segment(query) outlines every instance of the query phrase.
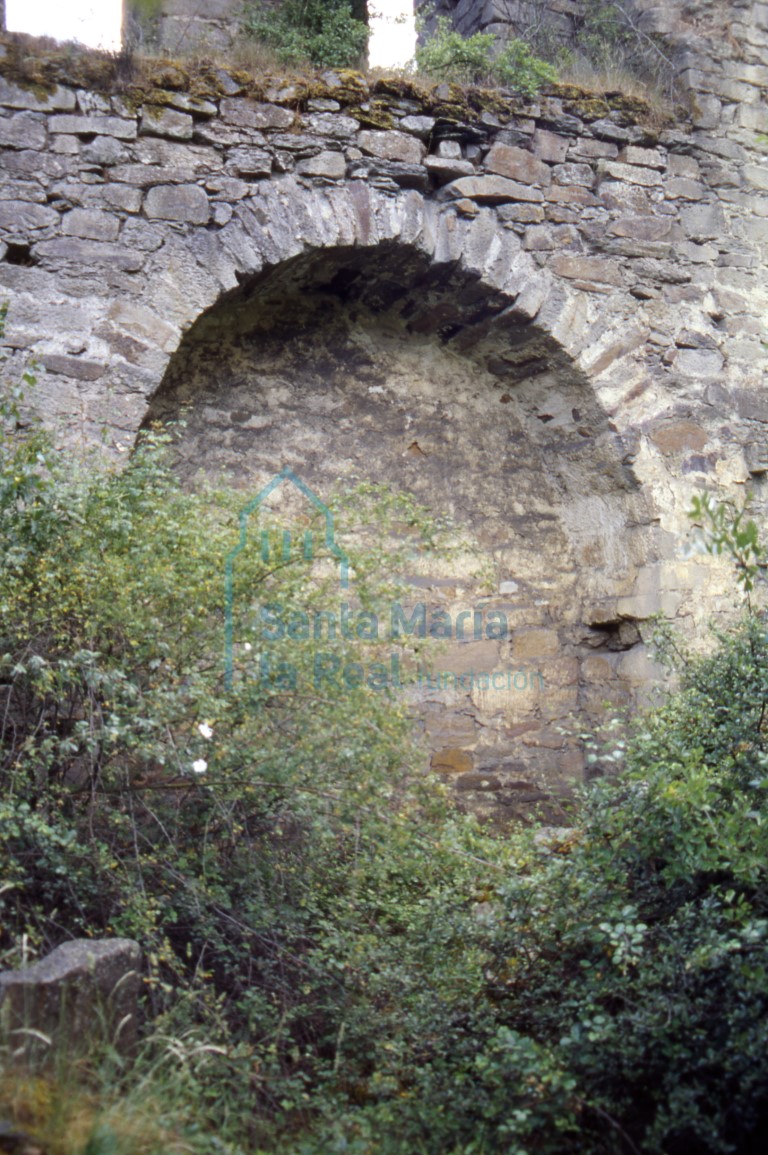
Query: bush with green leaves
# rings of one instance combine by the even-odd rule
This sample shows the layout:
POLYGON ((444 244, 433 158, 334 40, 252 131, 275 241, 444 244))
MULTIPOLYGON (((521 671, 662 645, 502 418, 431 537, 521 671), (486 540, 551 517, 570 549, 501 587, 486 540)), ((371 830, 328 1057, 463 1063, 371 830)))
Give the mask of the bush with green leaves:
POLYGON ((255 3, 246 4, 244 19, 245 33, 269 45, 284 64, 300 64, 308 62, 315 66, 336 68, 360 65, 365 56, 369 32, 367 24, 354 16, 350 0, 283 0, 277 7, 255 3))
MULTIPOLYGON (((138 938, 145 950, 145 1040, 137 1066, 115 1072, 111 1095, 165 1098, 190 1125, 186 1150, 291 1151, 303 1155, 524 1154, 667 1155, 755 1150, 768 1122, 768 817, 765 738, 768 667, 764 617, 754 603, 744 625, 721 637, 717 651, 683 669, 681 690, 606 754, 622 771, 585 788, 574 829, 546 835, 517 830, 496 838, 449 807, 441 783, 415 774, 405 704, 356 681, 341 693, 316 692, 307 678, 288 688, 256 676, 260 639, 248 614, 255 598, 322 606, 328 591, 303 568, 244 553, 234 574, 234 672, 231 690, 223 686, 223 560, 236 538, 241 495, 183 492, 164 456, 164 435, 148 436, 122 470, 74 466, 19 421, 16 389, 2 405, 0 447, 0 963, 11 966, 74 935, 122 934, 138 938)), ((362 500, 375 498, 389 573, 393 530, 412 548, 429 548, 439 530, 410 500, 367 490, 346 495, 363 525, 362 500)), ((751 571, 763 554, 749 525, 716 515, 712 535, 751 571)), ((392 596, 369 539, 352 560, 363 604, 392 596)), ((298 638, 282 655, 306 674, 317 655, 313 639, 298 638)), ((333 653, 349 657, 346 638, 333 653)))
POLYGON ((534 95, 543 85, 556 82, 557 76, 555 68, 532 53, 528 45, 518 38, 501 43, 492 33, 477 33, 467 38, 454 31, 447 17, 438 17, 434 34, 416 49, 416 65, 419 72, 444 80, 467 84, 487 83, 501 85, 527 96, 534 95))

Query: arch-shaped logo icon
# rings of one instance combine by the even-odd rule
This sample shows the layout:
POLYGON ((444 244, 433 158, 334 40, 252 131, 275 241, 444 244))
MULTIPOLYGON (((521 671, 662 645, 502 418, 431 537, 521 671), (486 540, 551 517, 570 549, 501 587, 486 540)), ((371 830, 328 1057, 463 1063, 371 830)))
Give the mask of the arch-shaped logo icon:
MULTIPOLYGON (((240 533, 238 543, 227 555, 225 561, 225 688, 231 688, 233 676, 233 580, 235 560, 245 547, 248 539, 248 520, 272 492, 285 482, 292 484, 323 515, 325 522, 323 546, 338 561, 340 587, 345 590, 349 584, 349 561, 345 551, 335 542, 334 518, 327 506, 289 467, 284 467, 239 513, 240 533)), ((315 534, 309 529, 303 535, 301 543, 301 556, 310 562, 315 554, 315 534)), ((295 547, 290 531, 284 529, 280 549, 280 561, 288 562, 295 547)), ((261 558, 268 563, 272 552, 267 531, 263 529, 260 536, 261 558)))

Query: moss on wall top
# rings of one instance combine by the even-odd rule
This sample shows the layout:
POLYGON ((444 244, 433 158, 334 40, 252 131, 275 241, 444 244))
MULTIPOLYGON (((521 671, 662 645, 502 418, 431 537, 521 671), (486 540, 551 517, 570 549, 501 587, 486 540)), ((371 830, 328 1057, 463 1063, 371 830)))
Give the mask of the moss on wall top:
MULTIPOLYGON (((0 73, 43 96, 62 84, 110 94, 122 94, 129 104, 162 104, 168 101, 164 94, 182 92, 207 101, 239 95, 303 110, 311 99, 332 98, 368 127, 387 128, 394 124, 390 108, 406 100, 426 114, 461 121, 474 120, 486 114, 504 121, 529 112, 532 101, 504 90, 444 83, 428 84, 409 76, 368 76, 352 70, 326 71, 312 74, 292 72, 258 75, 204 56, 178 59, 143 56, 132 53, 112 54, 19 34, 0 35, 0 73)), ((658 121, 658 114, 645 100, 615 92, 598 93, 569 85, 549 85, 535 100, 535 104, 555 97, 565 113, 572 113, 589 122, 611 113, 626 124, 658 121)))

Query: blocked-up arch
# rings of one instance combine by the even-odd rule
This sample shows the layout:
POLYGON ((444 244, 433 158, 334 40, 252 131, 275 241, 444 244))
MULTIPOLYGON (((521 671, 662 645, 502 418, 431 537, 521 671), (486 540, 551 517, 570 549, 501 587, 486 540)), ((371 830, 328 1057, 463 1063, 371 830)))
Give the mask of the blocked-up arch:
MULTIPOLYGON (((416 692, 435 767, 457 773, 465 789, 500 797, 513 806, 518 796, 510 783, 563 785, 580 767, 577 742, 559 729, 568 721, 572 728, 606 697, 630 699, 635 684, 621 672, 637 633, 618 644, 616 598, 634 584, 640 567, 654 557, 653 530, 644 495, 589 378, 568 349, 568 294, 537 271, 489 210, 471 221, 437 210, 413 191, 393 199, 354 185, 332 195, 295 189, 271 214, 267 204, 241 210, 222 233, 220 245, 198 252, 217 298, 189 325, 149 403, 144 423, 185 417, 176 463, 191 484, 200 475, 221 474, 250 497, 281 469, 291 468, 321 495, 343 478, 401 486, 477 540, 494 567, 496 589, 487 605, 501 607, 511 623, 510 638, 453 645, 445 658, 445 669, 460 672, 524 671, 542 675, 542 686, 496 692, 480 685, 429 687, 416 692)), ((446 571, 421 577, 422 596, 455 610, 474 596, 446 571)))

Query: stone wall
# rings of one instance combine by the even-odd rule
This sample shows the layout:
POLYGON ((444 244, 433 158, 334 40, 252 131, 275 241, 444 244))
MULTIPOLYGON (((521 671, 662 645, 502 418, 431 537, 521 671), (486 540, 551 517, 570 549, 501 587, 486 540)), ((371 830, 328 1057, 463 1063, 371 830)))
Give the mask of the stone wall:
MULTIPOLYGON (((492 587, 454 567, 415 576, 415 596, 454 615, 477 600, 506 614, 511 636, 453 641, 440 665, 455 676, 448 689, 424 683, 411 692, 435 768, 452 776, 462 796, 507 814, 557 793, 584 772, 578 734, 611 704, 637 704, 656 675, 642 638, 648 616, 661 609, 690 629, 732 609, 735 597, 727 570, 705 557, 685 555, 690 497, 704 486, 740 499, 749 489, 764 516, 768 410, 764 386, 765 248, 768 237, 761 72, 739 81, 755 99, 717 88, 723 126, 653 124, 638 104, 559 90, 527 104, 504 98, 329 73, 314 82, 269 83, 209 65, 193 73, 159 62, 131 80, 95 56, 39 58, 19 37, 5 39, 0 88, 0 292, 10 303, 4 344, 14 373, 33 355, 43 369, 35 401, 62 444, 127 453, 142 423, 187 413, 178 466, 188 478, 221 471, 249 497, 286 465, 322 495, 340 478, 380 481, 408 489, 471 536, 492 566, 492 587), (528 676, 518 688, 465 678, 469 671, 528 676)), ((768 7, 755 5, 748 44, 768 34, 768 7)))
POLYGON ((209 51, 225 53, 231 50, 239 35, 239 22, 244 0, 161 0, 154 12, 144 6, 135 4, 130 0, 124 0, 124 41, 131 46, 148 49, 158 49, 177 54, 193 51, 209 51))
POLYGON ((434 32, 439 18, 447 18, 455 29, 465 36, 470 36, 477 32, 490 33, 502 39, 521 36, 530 39, 565 44, 572 43, 584 14, 586 0, 414 0, 415 12, 423 18, 423 38, 434 32))

